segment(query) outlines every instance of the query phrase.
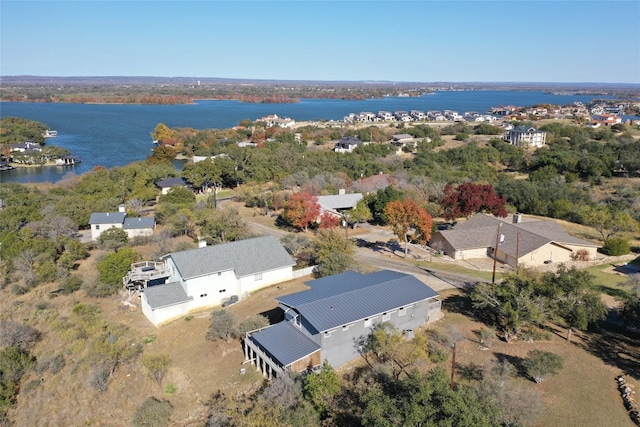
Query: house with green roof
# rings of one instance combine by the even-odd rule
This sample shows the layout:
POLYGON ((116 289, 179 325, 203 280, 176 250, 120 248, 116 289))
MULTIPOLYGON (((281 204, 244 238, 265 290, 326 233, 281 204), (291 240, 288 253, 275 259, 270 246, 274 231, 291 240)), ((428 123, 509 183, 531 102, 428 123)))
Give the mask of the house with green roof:
POLYGON ((255 291, 293 278, 294 260, 274 236, 264 236, 238 241, 171 253, 161 257, 161 263, 146 262, 134 264, 131 271, 124 279, 124 286, 141 294, 142 313, 156 326, 170 320, 200 309, 219 306, 232 298, 243 299, 255 291))
POLYGON ((441 304, 438 293, 412 275, 388 270, 366 274, 351 271, 307 282, 310 289, 276 298, 284 314, 284 320, 274 325, 248 333, 244 339, 245 361, 255 364, 256 368, 269 377, 284 372, 299 372, 311 367, 317 367, 327 360, 332 366, 337 367, 359 357, 357 343, 360 338, 368 335, 376 323, 389 322, 397 328, 410 334, 416 329, 442 317, 441 304))

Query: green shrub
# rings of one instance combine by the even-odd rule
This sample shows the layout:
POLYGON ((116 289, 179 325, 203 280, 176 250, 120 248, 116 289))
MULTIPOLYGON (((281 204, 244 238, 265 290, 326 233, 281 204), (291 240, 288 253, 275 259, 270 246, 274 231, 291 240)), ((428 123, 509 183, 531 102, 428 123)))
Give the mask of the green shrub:
POLYGON ((169 424, 173 408, 168 401, 160 401, 154 397, 150 397, 145 400, 135 412, 132 422, 135 427, 151 426, 160 427, 165 426, 169 424))
POLYGON ((610 256, 618 256, 628 254, 630 251, 630 244, 626 239, 613 237, 606 240, 602 249, 603 253, 610 256))
POLYGON ((70 294, 80 289, 83 283, 82 279, 75 275, 71 275, 66 278, 62 285, 62 293, 66 295, 70 294))

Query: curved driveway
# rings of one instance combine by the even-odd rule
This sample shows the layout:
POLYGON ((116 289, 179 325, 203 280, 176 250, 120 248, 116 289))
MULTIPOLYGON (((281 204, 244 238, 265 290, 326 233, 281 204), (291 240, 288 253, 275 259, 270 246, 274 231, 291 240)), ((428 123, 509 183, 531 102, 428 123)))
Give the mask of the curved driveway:
MULTIPOLYGON (((471 286, 481 280, 475 277, 432 269, 418 266, 409 259, 402 259, 400 250, 394 253, 387 245, 375 244, 376 242, 385 243, 394 237, 390 231, 378 227, 360 226, 367 229, 363 234, 362 229, 358 231, 355 237, 361 244, 356 249, 355 258, 357 262, 379 269, 387 269, 411 274, 432 288, 437 291, 449 288, 465 288, 471 286)), ((290 232, 253 222, 250 218, 245 218, 252 230, 258 233, 271 235, 281 238, 290 232)), ((412 247, 409 252, 420 252, 429 253, 417 247, 412 247)))

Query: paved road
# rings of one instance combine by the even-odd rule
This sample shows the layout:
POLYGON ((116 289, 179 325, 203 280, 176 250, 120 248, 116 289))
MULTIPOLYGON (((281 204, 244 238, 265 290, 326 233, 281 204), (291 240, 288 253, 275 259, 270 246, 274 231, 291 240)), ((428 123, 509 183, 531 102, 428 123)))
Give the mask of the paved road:
MULTIPOLYGON (((413 275, 437 291, 449 288, 463 288, 471 286, 480 280, 476 277, 424 268, 416 265, 412 256, 406 259, 402 258, 403 252, 399 248, 395 252, 387 245, 374 245, 375 242, 387 242, 394 237, 390 231, 377 227, 364 226, 364 230, 360 229, 354 238, 364 244, 356 249, 355 258, 357 262, 377 268, 393 270, 413 275), (365 247, 364 242, 369 242, 365 247)), ((290 233, 286 231, 254 222, 247 218, 250 227, 255 233, 268 234, 280 238, 290 233)), ((414 245, 410 250, 410 254, 418 254, 422 257, 428 256, 428 252, 414 245)))

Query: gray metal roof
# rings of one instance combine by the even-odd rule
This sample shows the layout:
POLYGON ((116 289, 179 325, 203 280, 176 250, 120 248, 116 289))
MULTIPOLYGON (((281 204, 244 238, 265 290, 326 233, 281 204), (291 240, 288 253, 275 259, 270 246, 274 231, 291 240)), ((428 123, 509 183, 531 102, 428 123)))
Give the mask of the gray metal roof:
POLYGON ((146 229, 155 227, 155 217, 126 217, 123 224, 123 229, 146 229))
POLYGON ((184 280, 223 271, 234 270, 237 277, 241 277, 295 265, 294 261, 275 236, 263 236, 249 239, 195 249, 171 253, 162 257, 172 259, 184 280))
POLYGON ((360 193, 352 193, 348 194, 331 195, 321 196, 317 196, 318 203, 320 206, 322 211, 328 210, 332 211, 336 211, 344 209, 349 209, 353 208, 357 205, 358 201, 363 199, 363 195, 360 193))
POLYGON ((323 278, 307 283, 311 289, 277 298, 277 301, 296 310, 319 332, 324 331, 396 309, 420 301, 439 296, 438 293, 411 275, 387 270, 377 272, 364 275, 353 271, 323 278))
POLYGON ((321 349, 321 347, 289 322, 283 321, 251 335, 249 339, 253 341, 280 363, 284 367, 288 366, 297 361, 304 358, 321 349))
POLYGON ((150 307, 155 310, 156 309, 186 302, 193 300, 193 297, 188 296, 179 282, 172 282, 164 284, 151 286, 144 289, 144 294, 150 307))
POLYGON ((89 224, 122 224, 127 214, 123 212, 96 212, 91 214, 89 224))
POLYGON ((183 186, 181 187, 189 186, 189 182, 185 179, 181 177, 172 177, 174 178, 169 178, 161 179, 155 182, 155 185, 160 188, 170 188, 176 186, 183 186))

